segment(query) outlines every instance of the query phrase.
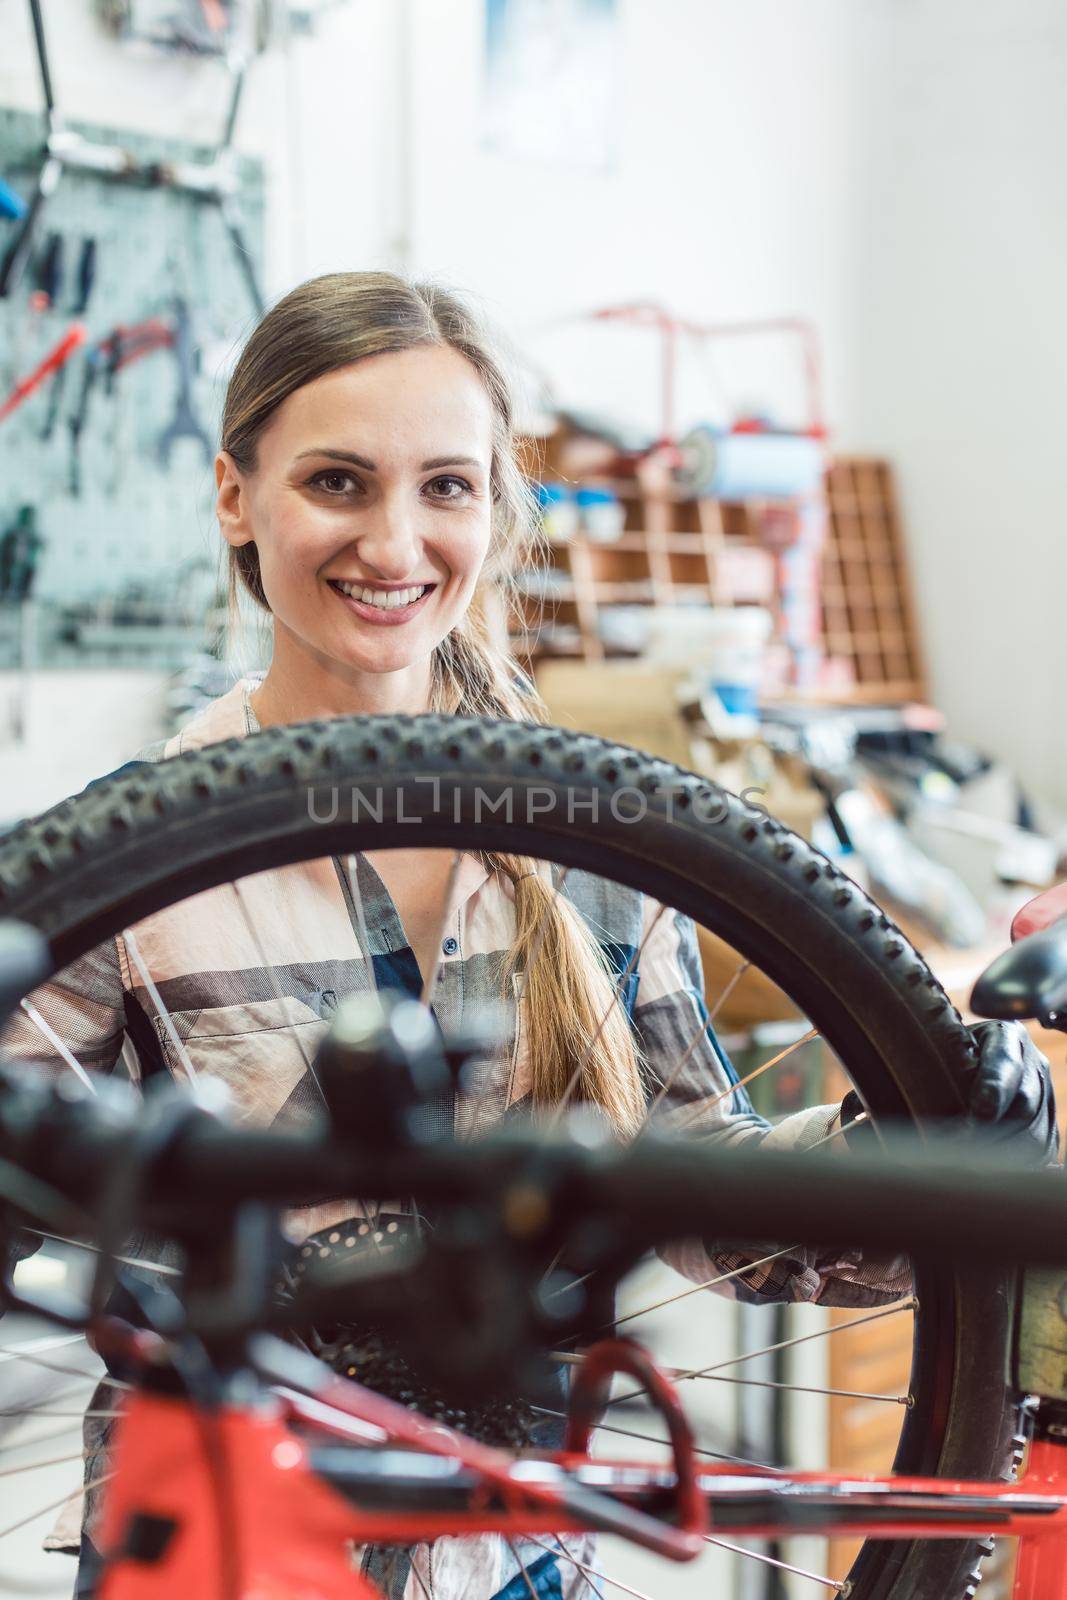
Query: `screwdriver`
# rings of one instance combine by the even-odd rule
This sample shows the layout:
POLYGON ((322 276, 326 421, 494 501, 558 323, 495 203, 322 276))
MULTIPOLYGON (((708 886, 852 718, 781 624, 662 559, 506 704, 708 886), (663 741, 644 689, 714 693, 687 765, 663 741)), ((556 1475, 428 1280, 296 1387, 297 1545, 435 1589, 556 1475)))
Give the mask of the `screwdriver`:
POLYGON ((64 259, 64 245, 61 233, 53 232, 50 236, 36 274, 36 289, 30 298, 31 307, 36 311, 43 311, 55 307, 58 301, 62 284, 64 259))
POLYGON ((97 243, 95 237, 89 236, 83 239, 77 270, 77 281, 78 289, 76 301, 73 310, 75 316, 82 316, 86 312, 93 288, 96 269, 97 243))

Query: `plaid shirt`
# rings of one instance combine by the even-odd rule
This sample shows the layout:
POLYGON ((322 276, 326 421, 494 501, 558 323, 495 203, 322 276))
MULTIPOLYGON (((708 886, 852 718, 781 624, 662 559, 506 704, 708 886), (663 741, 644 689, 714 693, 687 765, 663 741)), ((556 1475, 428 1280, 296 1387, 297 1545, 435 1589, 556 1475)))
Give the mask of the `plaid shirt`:
MULTIPOLYGON (((391 898, 368 860, 357 858, 354 892, 344 863, 331 857, 282 867, 200 893, 147 918, 74 962, 29 998, 86 1069, 109 1072, 122 1060, 135 1078, 159 1071, 185 1076, 184 1054, 197 1073, 225 1081, 240 1118, 256 1126, 299 1124, 318 1103, 308 1068, 340 999, 373 986, 420 993, 420 973, 391 898), (177 1050, 139 971, 138 956, 151 975, 181 1045, 177 1050), (370 950, 362 949, 358 895, 370 950)), ((670 1079, 656 1116, 711 1141, 805 1147, 824 1139, 839 1123, 838 1106, 802 1110, 772 1126, 755 1113, 718 1041, 708 1023, 697 941, 692 921, 632 890, 572 869, 561 887, 596 936, 611 970, 624 981, 621 996, 647 1066, 652 1096, 670 1079)), ((459 1027, 487 1000, 499 1000, 515 931, 514 887, 472 854, 460 864, 453 911, 443 945, 432 1007, 444 1028, 459 1027)), ((800 1249, 721 1286, 721 1291, 752 1302, 788 1299, 868 1306, 897 1297, 910 1281, 904 1261, 860 1260, 858 1254, 800 1249)), ((514 977, 514 1035, 456 1106, 456 1134, 469 1138, 530 1103, 521 976, 514 977)), ((154 761, 257 730, 246 680, 204 709, 179 734, 142 752, 138 759, 154 761)), ((468 1555, 456 1564, 455 1588, 434 1570, 434 1596, 468 1595, 477 1570, 479 1596, 506 1591, 515 1563, 500 1540, 460 1541, 468 1555)), ((694 1240, 663 1250, 664 1258, 693 1281, 705 1281, 767 1251, 722 1252, 694 1240)), ((63 1071, 54 1051, 22 1011, 9 1024, 0 1044, 9 1054, 63 1071)), ((301 1211, 292 1221, 298 1237, 364 1213, 356 1201, 301 1211)), ((565 1565, 544 1580, 578 1594, 586 1582, 565 1565)), ((423 1592, 412 1578, 406 1592, 415 1600, 423 1592)), ((382 1210, 403 1213, 406 1204, 393 1200, 382 1210)))

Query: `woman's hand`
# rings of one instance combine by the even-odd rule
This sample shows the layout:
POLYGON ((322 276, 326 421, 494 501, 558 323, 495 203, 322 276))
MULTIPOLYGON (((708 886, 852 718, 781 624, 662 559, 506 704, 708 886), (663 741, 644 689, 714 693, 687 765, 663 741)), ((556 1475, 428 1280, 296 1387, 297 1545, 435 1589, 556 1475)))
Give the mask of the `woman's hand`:
POLYGON ((1001 1139, 1026 1142, 1025 1146, 1017 1143, 1020 1153, 1032 1154, 1041 1164, 1057 1160, 1059 1145, 1054 1092, 1049 1063, 1021 1024, 998 1021, 983 1021, 970 1030, 978 1048, 978 1066, 969 1096, 969 1111, 977 1126, 988 1127, 1001 1139))
MULTIPOLYGON (((970 1029, 978 1050, 978 1060, 966 1107, 974 1126, 1000 1141, 1011 1141, 1021 1157, 1029 1157, 1041 1164, 1057 1161, 1059 1145, 1054 1092, 1049 1063, 1020 1024, 1000 1021, 983 1021, 970 1029)), ((863 1113, 863 1103, 853 1089, 842 1100, 841 1119, 846 1145, 854 1149, 871 1148, 873 1131, 865 1120, 852 1130, 850 1125, 863 1113)))

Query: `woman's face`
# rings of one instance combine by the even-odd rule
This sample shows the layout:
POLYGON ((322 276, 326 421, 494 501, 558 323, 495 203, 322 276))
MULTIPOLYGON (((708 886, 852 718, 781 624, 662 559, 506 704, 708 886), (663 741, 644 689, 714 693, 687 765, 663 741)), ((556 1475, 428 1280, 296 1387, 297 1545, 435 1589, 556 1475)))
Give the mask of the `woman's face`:
POLYGON ((258 442, 256 468, 245 475, 225 453, 217 461, 220 526, 231 545, 256 541, 265 595, 276 620, 315 654, 360 672, 397 672, 426 660, 467 610, 489 546, 491 527, 490 473, 493 419, 490 399, 473 365, 449 347, 428 346, 364 359, 307 384, 282 402, 258 442))

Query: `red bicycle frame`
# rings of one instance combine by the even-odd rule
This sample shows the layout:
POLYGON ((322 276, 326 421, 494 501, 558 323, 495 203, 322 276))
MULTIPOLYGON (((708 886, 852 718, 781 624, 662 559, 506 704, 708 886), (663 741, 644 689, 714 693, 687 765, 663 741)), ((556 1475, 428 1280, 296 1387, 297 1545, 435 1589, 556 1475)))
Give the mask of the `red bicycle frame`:
POLYGON ((327 1377, 312 1395, 282 1388, 265 1406, 201 1409, 182 1398, 137 1392, 119 1425, 113 1478, 107 1490, 100 1539, 105 1565, 100 1600, 228 1600, 229 1595, 254 1593, 275 1600, 377 1600, 376 1588, 352 1569, 352 1545, 427 1542, 446 1535, 498 1533, 512 1538, 610 1528, 677 1560, 690 1559, 702 1550, 705 1532, 772 1540, 798 1534, 903 1539, 981 1537, 991 1533, 1021 1538, 1013 1600, 1067 1600, 1067 1445, 1049 1437, 1034 1440, 1024 1477, 1012 1483, 909 1477, 858 1477, 696 1464, 689 1430, 672 1387, 637 1346, 613 1340, 592 1350, 574 1385, 565 1450, 514 1458, 461 1436, 343 1378, 327 1377), (612 1375, 622 1370, 646 1384, 670 1431, 673 1459, 660 1465, 587 1456, 590 1421, 612 1375), (412 1499, 403 1464, 410 1462, 414 1476, 430 1456, 452 1463, 454 1470, 445 1499, 428 1482, 421 1506, 412 1499), (315 1454, 330 1436, 360 1447, 339 1452, 351 1465, 351 1478, 325 1473, 315 1454), (673 1506, 670 1522, 655 1514, 666 1496, 673 1506))

